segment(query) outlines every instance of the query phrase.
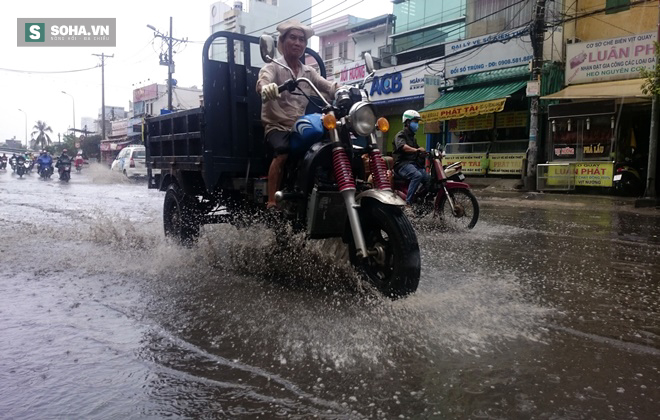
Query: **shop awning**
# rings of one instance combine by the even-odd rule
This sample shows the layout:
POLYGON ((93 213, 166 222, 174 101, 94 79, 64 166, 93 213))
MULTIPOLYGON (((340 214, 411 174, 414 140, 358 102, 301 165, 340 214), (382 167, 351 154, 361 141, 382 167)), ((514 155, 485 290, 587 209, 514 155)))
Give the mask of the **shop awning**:
POLYGON ((474 88, 468 88, 450 92, 447 93, 431 104, 419 111, 424 122, 433 122, 447 120, 457 119, 502 111, 507 97, 526 86, 527 81, 517 81, 489 86, 474 88))
POLYGON ((632 79, 625 80, 574 85, 569 86, 558 92, 541 97, 541 99, 557 100, 564 99, 603 99, 626 98, 646 98, 650 99, 649 95, 644 95, 641 89, 645 79, 632 79))

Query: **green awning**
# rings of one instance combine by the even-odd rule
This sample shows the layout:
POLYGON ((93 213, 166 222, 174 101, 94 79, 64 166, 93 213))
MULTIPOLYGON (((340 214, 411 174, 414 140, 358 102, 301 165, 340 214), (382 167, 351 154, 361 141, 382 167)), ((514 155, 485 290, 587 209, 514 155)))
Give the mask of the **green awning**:
POLYGON ((468 117, 484 114, 502 111, 506 98, 527 85, 527 81, 512 82, 481 87, 473 88, 466 88, 454 91, 448 92, 434 102, 419 111, 424 122, 431 122, 468 117))
POLYGON ((471 85, 491 83, 498 83, 525 80, 529 80, 531 75, 528 64, 527 65, 519 66, 494 70, 471 74, 459 78, 454 82, 454 87, 462 87, 471 85))

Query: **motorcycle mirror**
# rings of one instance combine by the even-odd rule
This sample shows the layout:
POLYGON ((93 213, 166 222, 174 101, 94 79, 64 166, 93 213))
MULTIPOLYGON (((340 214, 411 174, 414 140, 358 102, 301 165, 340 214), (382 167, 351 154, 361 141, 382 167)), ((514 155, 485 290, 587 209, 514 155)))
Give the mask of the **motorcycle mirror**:
POLYGON ((275 43, 273 37, 266 34, 260 36, 259 42, 260 50, 261 57, 264 62, 269 63, 273 61, 275 50, 275 43))
POLYGON ((374 64, 373 59, 370 53, 364 53, 364 56, 366 71, 367 74, 371 74, 374 70, 374 64))

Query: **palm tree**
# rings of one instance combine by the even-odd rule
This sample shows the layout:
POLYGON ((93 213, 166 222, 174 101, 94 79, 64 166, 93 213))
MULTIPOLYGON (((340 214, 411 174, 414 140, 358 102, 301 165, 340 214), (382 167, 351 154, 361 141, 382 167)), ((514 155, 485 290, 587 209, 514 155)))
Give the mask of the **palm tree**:
POLYGON ((31 135, 38 134, 33 146, 34 148, 35 146, 39 149, 44 149, 52 144, 50 137, 45 133, 49 132, 51 133, 53 132, 50 126, 49 126, 43 121, 39 120, 33 127, 34 130, 31 135))

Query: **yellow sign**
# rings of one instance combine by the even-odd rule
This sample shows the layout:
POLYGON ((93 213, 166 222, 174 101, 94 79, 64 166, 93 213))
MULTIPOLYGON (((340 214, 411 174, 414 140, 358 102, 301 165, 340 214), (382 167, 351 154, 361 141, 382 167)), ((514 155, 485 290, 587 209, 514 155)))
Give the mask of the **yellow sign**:
POLYGON ((420 113, 424 122, 431 122, 458 119, 491 113, 499 112, 503 110, 506 98, 494 100, 446 108, 424 112, 420 113))
POLYGON ((525 153, 490 153, 490 162, 488 172, 490 174, 505 175, 518 174, 522 174, 523 161, 525 157, 525 153))
POLYGON ((612 187, 613 171, 613 162, 595 162, 591 163, 585 162, 578 162, 575 167, 575 186, 582 186, 612 187))
POLYGON ((482 161, 486 161, 486 157, 485 153, 471 153, 467 154, 449 154, 443 159, 443 163, 447 165, 451 164, 458 161, 462 162, 462 173, 469 174, 482 175, 486 173, 487 166, 486 164, 483 168, 482 161))
POLYGON ((507 128, 526 127, 528 119, 528 111, 520 111, 518 112, 511 112, 501 113, 497 114, 496 118, 496 122, 497 128, 507 128))
POLYGON ((494 125, 494 114, 486 114, 473 117, 459 119, 457 120, 451 120, 449 123, 449 132, 455 132, 474 131, 492 129, 494 125))
MULTIPOLYGON (((578 186, 601 187, 612 187, 613 171, 613 162, 576 162, 574 166, 574 185, 578 186)), ((569 170, 567 166, 553 165, 549 167, 547 184, 556 186, 563 185, 567 185, 567 178, 569 170)))

